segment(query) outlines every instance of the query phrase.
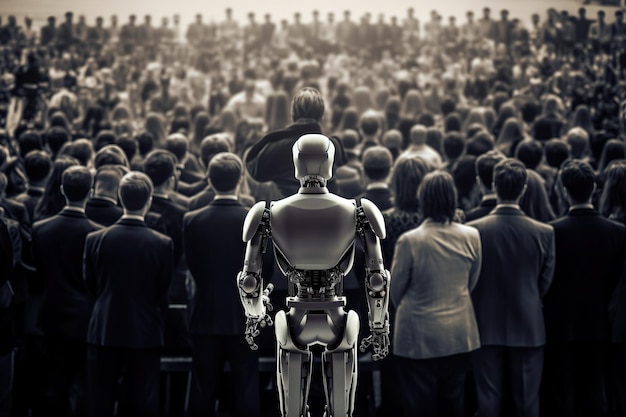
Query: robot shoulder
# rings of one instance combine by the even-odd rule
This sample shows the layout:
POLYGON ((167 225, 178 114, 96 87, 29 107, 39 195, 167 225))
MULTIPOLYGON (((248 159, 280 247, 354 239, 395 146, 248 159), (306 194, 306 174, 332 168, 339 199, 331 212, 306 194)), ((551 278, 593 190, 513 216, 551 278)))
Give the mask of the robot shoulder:
POLYGON ((368 199, 362 198, 361 201, 361 207, 365 216, 369 222, 372 229, 377 236, 381 239, 385 239, 386 235, 386 230, 385 225, 384 218, 381 212, 375 204, 368 199))
POLYGON ((242 237, 244 242, 247 242, 251 240, 257 231, 259 226, 262 221, 264 212, 266 208, 266 201, 259 201, 251 208, 246 216, 243 227, 243 232, 242 237))

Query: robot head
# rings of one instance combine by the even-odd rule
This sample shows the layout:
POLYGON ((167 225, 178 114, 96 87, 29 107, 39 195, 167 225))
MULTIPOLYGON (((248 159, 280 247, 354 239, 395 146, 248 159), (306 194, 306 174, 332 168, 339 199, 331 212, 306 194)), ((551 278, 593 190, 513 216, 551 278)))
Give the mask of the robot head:
POLYGON ((295 176, 304 186, 308 183, 319 183, 319 186, 325 186, 327 181, 332 177, 332 169, 334 161, 335 147, 331 140, 326 136, 319 134, 307 134, 302 136, 297 140, 292 149, 295 169, 295 176))

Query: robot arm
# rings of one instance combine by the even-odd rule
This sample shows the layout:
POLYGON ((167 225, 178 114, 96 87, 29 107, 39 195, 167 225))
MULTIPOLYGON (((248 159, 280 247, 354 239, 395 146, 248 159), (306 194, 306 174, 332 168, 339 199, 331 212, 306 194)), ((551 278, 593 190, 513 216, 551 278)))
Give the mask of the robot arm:
POLYGON ((363 340, 360 347, 361 351, 365 351, 369 346, 373 344, 373 360, 383 359, 389 353, 389 316, 388 312, 389 298, 389 289, 391 278, 390 272, 384 268, 380 239, 384 239, 386 235, 383 216, 375 205, 367 199, 361 199, 361 206, 357 210, 357 227, 362 239, 365 253, 366 271, 366 277, 365 281, 368 306, 368 313, 370 336, 363 340))
POLYGON ((265 290, 263 290, 262 266, 263 254, 266 250, 267 241, 271 235, 270 226, 269 209, 265 208, 265 202, 259 202, 253 206, 246 217, 243 229, 243 241, 247 243, 243 270, 237 274, 237 284, 241 301, 247 318, 246 323, 245 337, 252 350, 259 349, 253 339, 260 333, 259 327, 271 326, 273 322, 267 312, 273 309, 269 299, 269 295, 273 289, 273 285, 269 284, 265 290))

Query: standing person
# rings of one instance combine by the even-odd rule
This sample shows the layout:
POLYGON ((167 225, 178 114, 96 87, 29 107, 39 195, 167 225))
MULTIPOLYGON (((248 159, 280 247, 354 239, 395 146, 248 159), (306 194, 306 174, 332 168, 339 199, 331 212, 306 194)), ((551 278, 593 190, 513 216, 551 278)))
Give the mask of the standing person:
POLYGON ((238 201, 238 188, 243 174, 243 162, 234 154, 225 151, 213 157, 208 168, 208 176, 216 195, 208 206, 188 213, 184 216, 183 239, 189 269, 195 285, 195 290, 190 307, 190 330, 192 341, 192 385, 190 397, 190 416, 215 416, 216 402, 224 364, 228 362, 231 368, 232 384, 228 392, 238 394, 224 401, 233 405, 234 417, 258 417, 260 413, 259 394, 258 351, 251 351, 243 336, 245 325, 237 289, 231 281, 238 274, 238 264, 244 258, 245 246, 241 238, 244 221, 249 209, 238 201), (237 398, 246 398, 242 402, 237 398))
MULTIPOLYGON (((284 197, 296 193, 301 184, 293 177, 292 148, 297 139, 304 134, 317 133, 322 133, 322 121, 325 109, 323 96, 317 89, 305 87, 296 92, 291 102, 291 116, 294 123, 286 128, 269 133, 255 144, 249 151, 245 159, 246 166, 252 178, 260 182, 271 181, 275 183, 284 197)), ((339 139, 331 138, 335 148, 333 176, 337 167, 345 164, 345 155, 339 139)), ((336 182, 332 179, 328 185, 330 191, 335 192, 337 188, 336 182)))
POLYGON ((169 285, 173 275, 173 246, 170 238, 148 228, 143 221, 151 203, 153 190, 152 181, 143 173, 131 171, 123 177, 119 187, 119 196, 125 212, 120 220, 111 227, 89 234, 86 239, 84 257, 84 277, 88 287, 95 297, 95 306, 90 319, 87 338, 88 346, 88 400, 89 416, 112 417, 116 399, 119 399, 120 413, 132 416, 159 416, 159 404, 160 348, 163 344, 162 310, 169 285), (124 395, 118 397, 118 382, 122 374, 125 379, 121 390, 124 395))
POLYGON ((472 295, 482 347, 473 354, 473 362, 478 408, 478 414, 482 417, 495 417, 507 414, 502 410, 503 399, 510 389, 514 411, 512 415, 520 417, 537 417, 539 413, 539 392, 543 363, 543 349, 546 339, 542 307, 542 301, 551 283, 555 265, 554 232, 552 227, 534 220, 525 215, 519 207, 519 201, 526 187, 527 171, 522 163, 513 159, 507 159, 495 165, 493 178, 498 204, 490 215, 469 223, 480 232, 483 254, 481 274, 472 295))
POLYGON ((578 160, 571 160, 562 167, 560 177, 564 194, 570 205, 567 215, 551 223, 555 231, 556 264, 554 278, 544 301, 544 311, 547 338, 544 383, 545 391, 542 396, 546 401, 546 415, 563 416, 574 416, 580 413, 587 416, 607 416, 608 408, 605 387, 605 359, 608 353, 609 331, 608 308, 610 297, 621 275, 626 251, 626 229, 623 225, 604 218, 594 209, 591 200, 596 187, 595 174, 589 163, 578 160))
POLYGON ((470 293, 477 283, 481 267, 482 250, 480 236, 476 229, 452 221, 456 208, 456 190, 451 175, 444 171, 435 171, 425 176, 418 190, 418 197, 425 220, 419 227, 403 234, 397 241, 392 268, 391 300, 396 307, 396 329, 392 346, 401 386, 406 387, 403 400, 405 416, 463 416, 465 379, 471 364, 470 352, 481 346, 470 293))
POLYGON ((46 349, 48 357, 48 381, 46 393, 46 410, 52 415, 72 415, 81 416, 86 414, 86 342, 88 325, 94 301, 93 296, 88 291, 83 279, 82 262, 86 235, 103 227, 86 218, 84 207, 92 186, 93 176, 87 168, 80 166, 73 166, 63 171, 61 190, 67 203, 60 213, 52 217, 34 223, 32 232, 33 244, 32 248, 37 286, 43 288, 44 296, 39 316, 39 323, 45 335, 46 349))

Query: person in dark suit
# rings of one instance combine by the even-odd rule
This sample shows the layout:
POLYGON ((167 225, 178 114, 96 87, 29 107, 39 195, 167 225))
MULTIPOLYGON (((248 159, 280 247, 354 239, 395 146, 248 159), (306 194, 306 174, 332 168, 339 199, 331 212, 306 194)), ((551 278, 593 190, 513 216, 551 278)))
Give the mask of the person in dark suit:
POLYGON ((46 183, 52 171, 52 161, 48 153, 38 150, 33 150, 26 155, 24 159, 24 168, 28 181, 28 187, 26 191, 16 196, 15 200, 23 204, 26 208, 30 219, 34 219, 34 212, 35 208, 43 196, 46 183))
POLYGON ((514 410, 512 414, 521 417, 537 417, 539 413, 539 393, 543 362, 543 347, 546 340, 542 301, 552 281, 555 264, 554 233, 552 226, 535 221, 524 214, 519 207, 519 201, 526 186, 527 172, 523 164, 513 159, 507 159, 494 166, 493 180, 498 200, 497 206, 491 214, 467 224, 479 229, 483 251, 482 269, 477 284, 472 293, 472 297, 480 335, 481 348, 474 352, 473 360, 478 412, 481 417, 495 417, 508 414, 502 410, 503 398, 510 389, 514 410))
POLYGON ((609 309, 610 325, 611 359, 610 376, 613 383, 613 391, 615 398, 616 410, 615 417, 626 417, 626 273, 622 273, 620 280, 611 298, 609 309))
POLYGON ((371 201, 382 211, 389 209, 393 207, 393 200, 391 190, 387 181, 393 164, 393 158, 390 151, 386 148, 382 146, 372 146, 365 151, 362 157, 364 176, 366 184, 364 193, 357 198, 365 198, 371 201))
POLYGON ((238 265, 244 257, 246 247, 241 238, 244 222, 248 209, 237 200, 237 190, 243 171, 243 164, 237 155, 230 153, 219 153, 211 161, 209 167, 209 179, 217 195, 209 206, 185 214, 183 233, 184 244, 189 269, 195 285, 195 291, 190 308, 190 330, 192 337, 192 388, 190 396, 190 416, 215 416, 215 406, 223 368, 226 361, 231 365, 232 383, 228 391, 236 394, 231 399, 235 417, 259 417, 259 393, 258 352, 250 350, 243 336, 245 325, 237 289, 231 278, 238 274, 238 265))
POLYGON ((119 415, 155 417, 159 415, 159 381, 161 348, 163 344, 163 331, 162 310, 166 300, 166 294, 173 275, 173 244, 170 238, 148 228, 143 219, 151 204, 153 189, 151 179, 141 172, 131 171, 122 178, 119 189, 119 196, 125 212, 120 220, 111 227, 91 233, 86 238, 83 265, 86 284, 95 298, 95 305, 90 318, 87 337, 88 347, 87 368, 88 406, 89 416, 112 417, 116 398, 119 403, 119 415), (118 396, 118 380, 124 375, 122 394, 118 396))
MULTIPOLYGON (((297 139, 304 134, 322 133, 321 123, 325 109, 323 96, 318 90, 305 86, 294 94, 291 104, 291 113, 293 124, 284 129, 274 131, 269 133, 250 148, 245 158, 245 162, 249 173, 252 178, 259 182, 274 181, 284 198, 297 192, 300 187, 298 180, 293 176, 292 148, 297 139)), ((333 178, 337 167, 345 164, 346 159, 341 143, 337 138, 331 137, 335 150, 333 178)), ((329 191, 337 192, 337 183, 331 179, 328 185, 329 191)))
MULTIPOLYGON (((85 208, 85 212, 88 218, 93 221, 106 227, 110 226, 119 220, 123 213, 123 209, 118 203, 118 190, 121 179, 128 171, 124 166, 105 165, 99 168, 96 172, 94 180, 93 195, 87 202, 85 208)), ((154 230, 164 234, 167 232, 162 218, 159 214, 148 212, 145 217, 145 221, 147 226, 154 230)))
POLYGON ((92 186, 93 176, 87 168, 80 166, 74 166, 65 170, 62 176, 62 192, 67 202, 65 207, 58 215, 34 223, 32 232, 33 242, 32 246, 34 265, 36 269, 34 278, 40 283, 36 286, 44 289, 44 295, 39 317, 39 324, 45 335, 49 374, 46 395, 46 410, 53 415, 86 415, 85 381, 86 365, 86 347, 87 329, 94 302, 93 295, 89 293, 83 279, 82 263, 85 239, 88 233, 101 229, 101 226, 91 221, 85 216, 84 207, 92 186), (75 393, 70 395, 72 385, 75 393), (70 407, 70 397, 74 406, 70 407))
MULTIPOLYGON (((160 215, 165 223, 167 235, 172 239, 174 251, 174 275, 167 293, 167 308, 164 313, 164 354, 177 356, 188 355, 191 347, 187 309, 188 297, 186 282, 188 271, 182 240, 183 217, 187 210, 172 199, 171 194, 175 187, 176 181, 176 166, 178 162, 175 156, 169 151, 158 149, 149 153, 144 162, 143 170, 150 178, 154 186, 154 190, 150 212, 160 215)), ((171 390, 172 395, 170 406, 173 407, 172 414, 177 414, 184 405, 185 389, 186 380, 183 374, 173 376, 171 390)))
POLYGON ((560 174, 564 194, 570 205, 568 215, 550 223, 555 231, 556 265, 553 281, 544 299, 544 311, 547 341, 545 354, 544 387, 545 410, 547 415, 562 416, 606 416, 608 411, 605 387, 604 363, 608 353, 609 329, 608 306, 610 297, 621 275, 626 251, 626 229, 623 225, 604 218, 592 207, 591 198, 596 188, 595 173, 589 164, 580 160, 572 160, 565 163, 560 174))
POLYGON ((482 192, 482 200, 478 206, 468 211, 465 215, 467 222, 479 219, 487 215, 496 207, 497 199, 493 185, 493 169, 495 165, 506 158, 503 154, 498 151, 492 150, 478 157, 475 162, 477 182, 482 192))

